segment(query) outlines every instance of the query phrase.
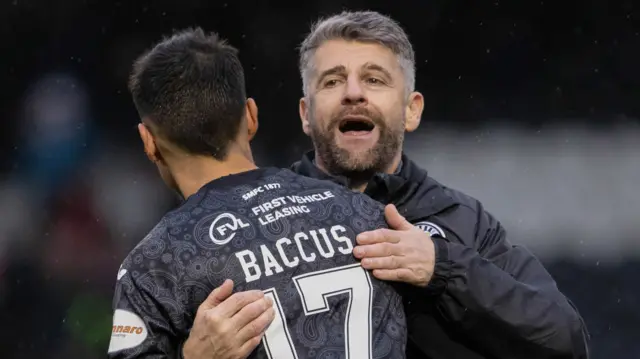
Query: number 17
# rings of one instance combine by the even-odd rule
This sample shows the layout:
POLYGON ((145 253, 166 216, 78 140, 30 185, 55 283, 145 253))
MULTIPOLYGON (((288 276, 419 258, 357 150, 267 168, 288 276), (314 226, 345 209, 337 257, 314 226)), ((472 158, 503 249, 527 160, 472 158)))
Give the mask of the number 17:
MULTIPOLYGON (((347 359, 370 359, 372 355, 372 285, 368 273, 358 264, 349 265, 300 275, 292 278, 295 284, 301 299, 305 315, 311 315, 325 312, 330 310, 327 298, 333 296, 345 294, 349 295, 349 303, 346 310, 345 326, 344 330, 345 340, 345 351, 347 359)), ((298 355, 293 345, 281 303, 274 287, 263 291, 272 299, 275 312, 275 318, 265 333, 262 342, 270 359, 298 359, 298 355)))

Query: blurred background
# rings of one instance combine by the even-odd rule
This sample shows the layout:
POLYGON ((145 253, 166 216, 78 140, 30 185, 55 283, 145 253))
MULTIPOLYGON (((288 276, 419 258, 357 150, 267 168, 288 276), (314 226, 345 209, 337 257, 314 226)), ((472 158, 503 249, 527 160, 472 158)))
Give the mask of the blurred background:
POLYGON ((135 128, 138 118, 126 89, 127 74, 135 57, 172 30, 194 25, 218 31, 238 48, 246 70, 248 91, 259 103, 261 127, 253 148, 259 165, 288 166, 311 146, 300 129, 297 106, 301 91, 296 48, 315 18, 345 9, 374 9, 398 19, 409 34, 417 54, 417 87, 428 100, 420 130, 407 137, 406 151, 435 178, 480 199, 507 227, 511 241, 526 245, 542 259, 560 287, 577 305, 591 330, 593 358, 640 358, 640 309, 640 237, 640 4, 634 0, 555 1, 448 1, 314 0, 305 2, 186 0, 180 1, 0 0, 0 229, 0 358, 104 358, 111 331, 111 300, 117 269, 126 254, 178 200, 164 186, 144 155, 135 128))

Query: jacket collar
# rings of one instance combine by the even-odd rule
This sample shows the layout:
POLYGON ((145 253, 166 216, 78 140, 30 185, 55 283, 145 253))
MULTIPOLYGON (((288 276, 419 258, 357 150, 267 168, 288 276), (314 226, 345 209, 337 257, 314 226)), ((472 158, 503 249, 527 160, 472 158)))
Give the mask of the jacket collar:
MULTIPOLYGON (((364 192, 372 198, 384 204, 394 203, 401 213, 410 221, 414 223, 439 212, 455 204, 454 200, 446 193, 441 185, 427 175, 427 171, 421 168, 412 161, 403 152, 401 166, 395 174, 377 173, 369 182, 364 192)), ((325 173, 314 164, 315 151, 309 151, 303 155, 302 159, 292 165, 292 170, 302 175, 318 179, 327 180, 349 187, 350 180, 343 176, 335 176, 325 173)))
POLYGON ((314 164, 315 152, 313 151, 309 151, 303 155, 300 161, 294 163, 291 167, 292 170, 297 173, 309 177, 324 180, 329 180, 344 186, 349 187, 350 181, 347 177, 330 175, 319 168, 314 164))

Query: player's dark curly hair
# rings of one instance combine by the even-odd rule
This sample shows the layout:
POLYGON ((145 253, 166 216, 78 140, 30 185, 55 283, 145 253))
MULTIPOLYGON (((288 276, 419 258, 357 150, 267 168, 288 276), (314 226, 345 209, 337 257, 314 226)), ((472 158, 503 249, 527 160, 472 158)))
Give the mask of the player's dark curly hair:
POLYGON ((207 34, 200 28, 181 30, 164 39, 135 61, 129 83, 129 89, 136 107, 141 117, 151 122, 151 127, 153 131, 189 153, 201 155, 209 155, 218 160, 224 160, 228 151, 229 144, 237 135, 245 111, 246 95, 244 72, 235 48, 229 45, 215 33, 207 34))

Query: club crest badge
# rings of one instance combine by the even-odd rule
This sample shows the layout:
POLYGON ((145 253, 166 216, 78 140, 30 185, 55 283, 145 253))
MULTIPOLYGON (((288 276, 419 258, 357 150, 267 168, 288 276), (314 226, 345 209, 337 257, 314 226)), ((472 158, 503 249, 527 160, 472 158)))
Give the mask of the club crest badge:
POLYGON ((441 227, 431 222, 425 221, 421 222, 419 222, 415 224, 415 226, 426 232, 430 233, 432 237, 433 236, 438 236, 443 238, 447 238, 446 237, 445 233, 441 227))

